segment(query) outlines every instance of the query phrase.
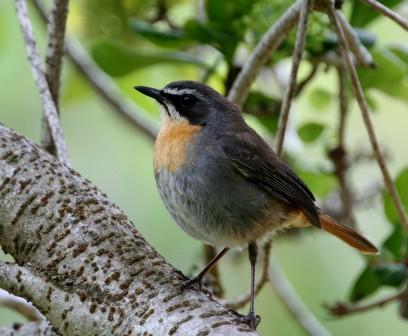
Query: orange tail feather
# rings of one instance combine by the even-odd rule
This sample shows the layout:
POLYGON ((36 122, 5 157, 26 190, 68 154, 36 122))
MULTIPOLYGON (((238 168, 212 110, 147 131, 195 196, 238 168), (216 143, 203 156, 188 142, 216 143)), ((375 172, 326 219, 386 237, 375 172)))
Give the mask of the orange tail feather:
POLYGON ((351 246, 357 249, 366 254, 378 254, 379 252, 377 248, 369 241, 354 230, 339 223, 329 216, 325 214, 320 214, 319 217, 321 225, 321 228, 325 231, 330 233, 342 240, 351 246))

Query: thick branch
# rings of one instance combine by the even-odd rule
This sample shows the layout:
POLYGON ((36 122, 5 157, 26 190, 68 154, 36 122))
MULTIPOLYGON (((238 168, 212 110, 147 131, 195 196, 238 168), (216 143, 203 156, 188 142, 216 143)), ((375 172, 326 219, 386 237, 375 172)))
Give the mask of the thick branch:
POLYGON ((203 293, 190 290, 180 291, 179 284, 186 278, 166 262, 144 239, 124 214, 103 193, 73 170, 62 164, 28 140, 0 125, 0 243, 4 251, 12 255, 21 267, 12 264, 2 265, 0 275, 0 283, 9 291, 33 301, 61 335, 136 335, 146 333, 157 335, 193 335, 234 335, 257 335, 246 326, 235 321, 237 316, 203 293))
POLYGON ((403 205, 391 177, 379 146, 376 134, 371 119, 368 107, 361 84, 358 77, 356 69, 350 56, 348 43, 341 25, 339 21, 337 12, 333 8, 329 6, 328 11, 329 16, 335 28, 336 32, 341 44, 341 52, 345 68, 347 71, 351 80, 352 86, 359 106, 362 113, 363 118, 374 153, 382 173, 385 185, 388 191, 402 223, 404 227, 408 230, 408 218, 403 205))
MULTIPOLYGON (((146 114, 135 107, 135 103, 122 94, 112 79, 108 76, 99 68, 82 47, 79 42, 67 36, 65 50, 66 54, 78 71, 82 74, 84 79, 91 85, 104 101, 105 101, 112 107, 112 111, 116 113, 131 125, 150 139, 154 139, 157 133, 157 127, 154 121, 150 118, 146 114)), ((34 4, 42 19, 46 22, 48 15, 44 3, 40 0, 34 0, 34 4)))
POLYGON ((270 56, 279 46, 289 31, 296 23, 298 19, 303 1, 301 0, 297 0, 295 4, 293 4, 265 34, 259 42, 246 62, 234 83, 229 93, 228 98, 233 102, 240 106, 244 103, 251 85, 270 56))
POLYGON ((281 155, 290 109, 293 97, 295 93, 298 71, 304 49, 307 27, 310 5, 310 0, 306 0, 302 3, 295 46, 292 58, 292 65, 288 87, 287 85, 285 93, 282 103, 279 120, 276 147, 276 154, 281 155))
POLYGON ((27 335, 34 336, 57 336, 59 335, 51 325, 46 321, 40 322, 33 322, 23 325, 19 324, 15 324, 10 327, 0 327, 0 335, 3 336, 29 336, 27 335))
POLYGON ((295 290, 284 274, 275 260, 271 258, 269 272, 270 282, 284 305, 295 319, 308 335, 315 336, 327 336, 331 334, 315 317, 304 304, 298 296, 295 290))
MULTIPOLYGON (((58 113, 59 113, 59 92, 62 67, 62 61, 64 53, 65 35, 69 0, 54 0, 52 6, 48 27, 48 44, 46 56, 46 67, 45 74, 49 89, 58 113)), ((43 114, 42 127, 42 147, 55 156, 56 150, 46 116, 43 114)))
POLYGON ((42 102, 44 112, 51 130, 52 137, 55 143, 57 151, 57 155, 60 161, 70 166, 70 162, 62 130, 60 126, 57 108, 52 98, 46 79, 42 70, 41 59, 37 47, 27 9, 26 0, 15 0, 15 6, 21 29, 23 34, 28 56, 28 59, 30 63, 34 79, 38 88, 42 102))
POLYGON ((0 288, 0 305, 8 308, 20 314, 30 321, 40 321, 44 319, 43 315, 31 304, 24 299, 11 294, 4 290, 0 288))
POLYGON ((375 0, 359 0, 361 1, 368 5, 376 11, 383 15, 388 17, 392 20, 398 24, 404 29, 408 31, 408 21, 398 14, 379 2, 375 0))

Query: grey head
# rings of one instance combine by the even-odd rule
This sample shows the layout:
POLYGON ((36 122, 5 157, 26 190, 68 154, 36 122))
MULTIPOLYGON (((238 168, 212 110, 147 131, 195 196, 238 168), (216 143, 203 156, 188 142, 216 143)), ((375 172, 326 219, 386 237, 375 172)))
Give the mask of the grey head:
POLYGON ((183 80, 170 83, 160 90, 143 86, 135 86, 134 88, 141 93, 151 97, 160 103, 167 117, 173 120, 185 120, 190 124, 204 126, 213 123, 221 123, 233 119, 240 118, 239 109, 216 91, 210 87, 199 82, 183 80))

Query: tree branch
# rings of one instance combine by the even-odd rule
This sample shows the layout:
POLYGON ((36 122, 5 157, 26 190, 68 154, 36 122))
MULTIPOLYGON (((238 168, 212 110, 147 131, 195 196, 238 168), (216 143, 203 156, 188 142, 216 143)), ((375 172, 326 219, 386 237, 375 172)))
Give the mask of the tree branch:
POLYGON ((277 155, 281 155, 288 119, 292 101, 296 88, 297 76, 304 49, 310 6, 311 2, 310 0, 305 0, 302 4, 300 14, 295 46, 292 58, 292 66, 290 76, 289 83, 286 89, 284 97, 282 101, 281 109, 279 119, 277 136, 276 151, 277 155))
POLYGON ((331 306, 325 304, 325 308, 328 309, 331 314, 337 317, 342 317, 347 316, 352 314, 366 312, 370 310, 383 307, 391 303, 408 297, 408 294, 405 289, 398 293, 382 299, 364 305, 362 304, 356 304, 354 305, 349 303, 339 302, 331 306))
POLYGON ((280 268, 278 263, 272 258, 271 258, 269 270, 269 278, 272 286, 278 295, 284 305, 295 319, 308 335, 315 336, 327 336, 331 334, 315 317, 304 304, 298 296, 295 290, 280 268))
POLYGON ((383 15, 388 17, 392 20, 398 24, 404 29, 408 31, 408 21, 406 20, 401 16, 376 0, 359 0, 362 2, 366 4, 376 11, 383 15))
POLYGON ((40 309, 61 335, 84 335, 97 334, 101 336, 114 334, 133 335, 148 333, 156 335, 190 335, 193 330, 195 335, 258 335, 245 325, 236 321, 236 315, 203 293, 190 290, 180 291, 179 285, 186 277, 167 263, 144 239, 124 214, 103 193, 73 170, 64 165, 26 139, 0 125, 0 244, 5 252, 11 254, 20 266, 12 264, 2 264, 0 268, 0 284, 13 293, 27 298, 40 309))
MULTIPOLYGON (((139 131, 150 139, 155 139, 157 132, 157 125, 147 114, 135 107, 135 103, 123 95, 111 78, 104 73, 95 63, 77 41, 67 36, 65 50, 66 54, 77 70, 82 74, 84 79, 92 86, 102 99, 112 107, 112 111, 116 113, 122 118, 139 131)), ((45 7, 43 1, 39 0, 34 0, 34 4, 42 19, 46 22, 48 15, 45 7)))
POLYGON ((56 145, 57 153, 59 160, 69 166, 70 162, 62 130, 60 126, 57 108, 53 100, 46 80, 42 68, 40 55, 37 48, 30 20, 28 16, 27 6, 25 0, 15 0, 16 13, 18 18, 23 35, 27 51, 28 57, 31 67, 34 79, 36 83, 42 102, 44 112, 51 130, 51 133, 56 145))
MULTIPOLYGON (((262 272, 260 277, 255 286, 255 296, 259 293, 269 280, 268 274, 270 255, 271 248, 272 244, 272 240, 268 240, 263 248, 262 272)), ((251 293, 247 292, 231 300, 225 301, 225 306, 230 309, 238 309, 243 307, 250 302, 251 297, 251 293)))
POLYGON ((34 336, 60 336, 51 325, 46 321, 41 322, 34 322, 28 323, 24 325, 19 324, 15 324, 10 327, 0 327, 0 335, 5 336, 29 336, 27 335, 34 336))
POLYGON ((275 23, 264 35, 255 48, 249 58, 245 63, 233 85, 228 95, 228 99, 240 106, 244 103, 251 85, 259 73, 262 67, 266 62, 271 54, 276 50, 292 27, 295 25, 298 19, 303 1, 301 0, 297 0, 275 23))
MULTIPOLYGON (((62 69, 62 61, 64 53, 65 35, 69 0, 54 0, 52 6, 49 23, 48 24, 48 45, 46 55, 46 67, 45 74, 49 89, 58 113, 59 113, 59 97, 60 81, 62 69)), ((42 124, 42 135, 41 144, 47 151, 56 156, 56 150, 46 116, 43 113, 42 124)))
POLYGON ((402 223, 406 230, 408 230, 408 218, 403 205, 390 175, 380 148, 378 142, 376 134, 371 119, 367 103, 365 99, 362 87, 358 77, 356 69, 350 57, 348 43, 341 25, 339 21, 337 12, 330 6, 327 7, 328 15, 334 26, 341 45, 341 52, 345 68, 347 71, 351 80, 352 86, 359 106, 362 113, 363 118, 376 159, 383 175, 384 183, 388 191, 402 223))
POLYGON ((40 321, 44 319, 43 315, 31 304, 24 299, 11 294, 4 290, 0 288, 0 305, 8 308, 20 314, 30 321, 40 321))
POLYGON ((339 11, 337 12, 339 21, 342 26, 347 40, 350 48, 354 55, 358 64, 364 66, 374 67, 375 65, 372 56, 366 48, 361 42, 357 34, 346 18, 344 16, 342 12, 339 11))
POLYGON ((343 67, 337 67, 338 83, 339 97, 338 95, 339 107, 338 145, 328 152, 328 158, 332 161, 334 168, 334 173, 339 183, 340 188, 339 192, 342 203, 343 210, 347 224, 354 228, 357 228, 357 222, 356 222, 353 210, 353 194, 347 179, 347 173, 349 169, 349 159, 345 143, 345 134, 348 111, 348 101, 346 77, 343 67))

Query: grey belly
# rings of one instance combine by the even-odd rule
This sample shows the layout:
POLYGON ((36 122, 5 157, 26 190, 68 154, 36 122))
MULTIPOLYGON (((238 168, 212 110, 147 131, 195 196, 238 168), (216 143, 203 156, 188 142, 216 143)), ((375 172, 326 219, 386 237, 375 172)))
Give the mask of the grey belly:
POLYGON ((273 200, 256 186, 230 171, 217 169, 215 175, 209 166, 205 171, 198 171, 193 168, 186 169, 181 173, 170 173, 165 170, 156 173, 156 180, 159 192, 167 209, 173 218, 184 231, 193 237, 211 245, 232 247, 245 245, 250 241, 259 239, 281 227, 284 220, 284 205, 273 200), (265 220, 265 208, 270 209, 272 205, 276 211, 268 212, 269 219, 265 220))

